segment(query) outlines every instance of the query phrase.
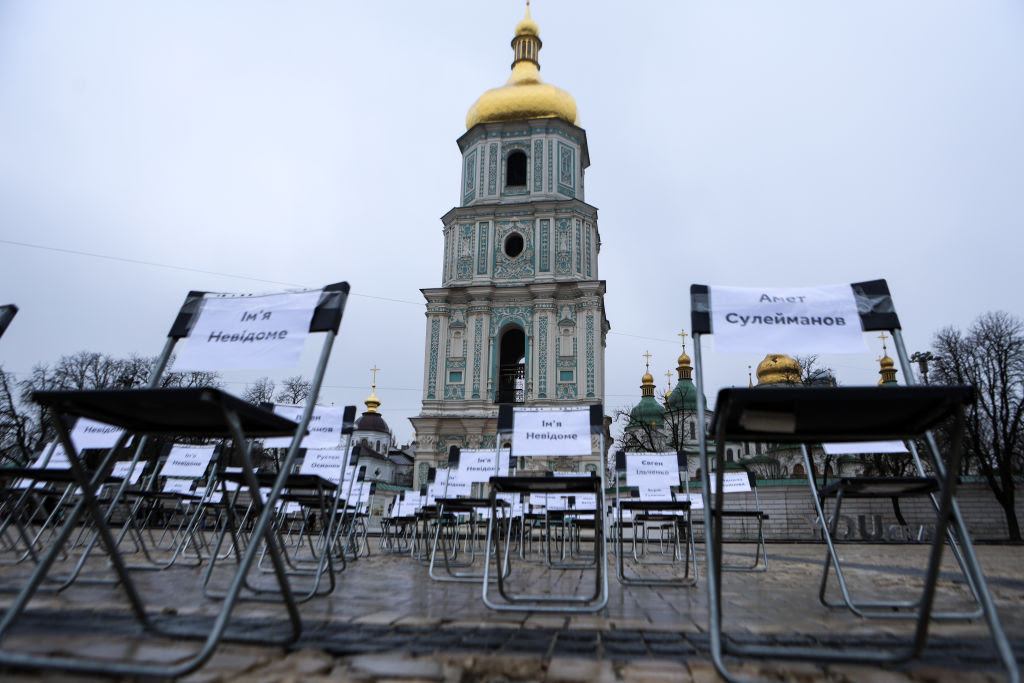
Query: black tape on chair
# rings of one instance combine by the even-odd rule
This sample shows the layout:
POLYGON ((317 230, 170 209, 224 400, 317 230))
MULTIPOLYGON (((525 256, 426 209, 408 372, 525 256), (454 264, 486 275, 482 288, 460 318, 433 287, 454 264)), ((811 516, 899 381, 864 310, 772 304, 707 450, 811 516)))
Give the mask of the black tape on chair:
POLYGON ((708 285, 696 284, 692 284, 690 288, 691 312, 691 334, 709 334, 712 332, 710 315, 711 309, 709 289, 708 285))
POLYGON ((309 332, 325 332, 332 331, 337 333, 341 322, 350 287, 346 281, 324 286, 320 299, 312 317, 309 332))
POLYGON ((616 472, 624 472, 626 468, 626 455, 624 450, 621 449, 615 452, 615 468, 616 472))
POLYGON ((871 331, 900 329, 900 323, 885 279, 874 280, 851 284, 864 332, 871 331))
POLYGON ((501 404, 499 406, 497 431, 500 433, 509 433, 513 431, 514 423, 514 415, 513 406, 509 404, 501 404))
POLYGON ((345 406, 343 414, 342 434, 352 434, 354 431, 354 426, 356 411, 356 406, 352 405, 345 406))
POLYGON ((177 339, 188 337, 200 312, 202 301, 207 292, 199 291, 190 291, 187 296, 167 336, 177 339))
POLYGON ((451 445, 449 450, 448 461, 448 465, 449 469, 455 468, 456 469, 459 467, 460 455, 461 452, 459 447, 455 445, 451 445))

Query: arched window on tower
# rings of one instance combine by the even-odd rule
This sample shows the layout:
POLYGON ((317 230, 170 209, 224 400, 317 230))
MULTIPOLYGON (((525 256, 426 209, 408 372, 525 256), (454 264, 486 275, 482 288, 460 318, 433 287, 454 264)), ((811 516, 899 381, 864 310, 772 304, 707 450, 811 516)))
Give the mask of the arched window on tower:
POLYGON ((525 399, 525 357, 526 339, 522 328, 512 326, 500 336, 499 357, 499 375, 495 403, 523 403, 525 399))
POLYGON ((506 162, 506 186, 513 187, 525 186, 527 181, 527 158, 524 152, 517 150, 508 155, 506 162))

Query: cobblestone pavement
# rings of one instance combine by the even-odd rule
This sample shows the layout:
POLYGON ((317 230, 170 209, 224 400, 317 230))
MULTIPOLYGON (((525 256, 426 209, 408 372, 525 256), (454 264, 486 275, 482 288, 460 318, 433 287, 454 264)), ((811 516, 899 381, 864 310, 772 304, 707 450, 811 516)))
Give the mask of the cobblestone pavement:
MULTIPOLYGON (((703 578, 695 588, 623 587, 611 576, 609 605, 599 613, 584 615, 494 612, 481 604, 479 583, 441 583, 430 580, 426 569, 410 557, 376 553, 339 572, 334 593, 302 604, 303 636, 292 649, 226 644, 188 681, 277 680, 582 681, 645 681, 716 680, 707 645, 707 590, 703 578)), ((770 544, 768 573, 726 573, 723 588, 726 630, 742 642, 819 643, 875 649, 904 641, 912 626, 908 620, 862 620, 845 611, 822 607, 815 598, 824 546, 816 544, 770 544)), ((40 594, 3 644, 6 650, 39 653, 73 653, 94 658, 170 662, 186 656, 198 646, 189 641, 163 641, 144 636, 130 615, 119 587, 80 581, 64 592, 40 594)), ((1002 674, 984 623, 976 620, 934 622, 928 649, 920 659, 888 670, 854 665, 825 666, 788 662, 734 662, 737 673, 753 679, 861 681, 1001 680, 1002 674)), ((919 586, 926 546, 850 544, 839 549, 850 570, 859 570, 852 586, 875 598, 919 586), (873 566, 886 572, 867 574, 873 566)), ((202 568, 176 567, 165 571, 137 573, 151 613, 180 626, 207 627, 219 604, 201 596, 202 568)), ((982 545, 977 550, 1005 628, 1017 654, 1024 651, 1024 546, 982 545)), ((242 602, 235 612, 231 629, 249 635, 286 633, 284 609, 269 602, 242 602)), ((517 569, 512 579, 532 592, 588 588, 584 574, 576 570, 550 571, 531 564, 517 569)), ((947 556, 942 580, 940 609, 966 607, 970 593, 947 556)), ((2 680, 84 680, 80 675, 7 670, 2 680)), ((9 586, 28 570, 26 565, 0 567, 0 581, 9 586)), ((104 558, 91 559, 86 578, 97 578, 106 571, 104 558)), ((232 564, 225 562, 213 581, 226 582, 232 564)), ((727 546, 727 558, 739 560, 745 546, 727 546)), ((668 567, 653 570, 668 576, 668 567)), ((11 599, 4 592, 0 606, 11 599)))

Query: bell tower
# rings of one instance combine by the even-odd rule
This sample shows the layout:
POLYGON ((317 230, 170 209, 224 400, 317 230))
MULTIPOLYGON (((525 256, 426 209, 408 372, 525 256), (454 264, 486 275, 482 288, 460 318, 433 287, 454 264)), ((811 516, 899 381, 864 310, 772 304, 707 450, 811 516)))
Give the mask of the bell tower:
MULTIPOLYGON (((604 403, 604 353, 609 326, 604 309, 605 282, 599 279, 597 209, 584 201, 584 173, 589 164, 586 132, 579 127, 576 103, 571 94, 541 80, 539 57, 542 41, 527 6, 526 15, 514 29, 512 71, 506 85, 486 91, 467 112, 466 131, 457 141, 463 159, 458 205, 442 216, 443 246, 441 287, 421 290, 426 300, 424 384, 421 414, 411 419, 416 432, 416 487, 425 481, 427 468, 446 461, 449 446, 494 448, 498 404, 507 403, 547 407, 604 403)), ((599 454, 586 469, 599 467, 599 454)))

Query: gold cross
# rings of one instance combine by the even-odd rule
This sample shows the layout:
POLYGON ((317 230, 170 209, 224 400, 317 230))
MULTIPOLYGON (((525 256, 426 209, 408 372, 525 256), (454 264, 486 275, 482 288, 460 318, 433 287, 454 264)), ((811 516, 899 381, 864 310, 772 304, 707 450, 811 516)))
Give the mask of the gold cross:
POLYGON ((651 354, 649 354, 649 351, 645 351, 645 354, 642 354, 643 358, 644 356, 646 360, 646 365, 649 370, 649 360, 651 356, 651 354))
POLYGON ((685 343, 686 345, 685 338, 688 336, 686 332, 685 334, 685 329, 684 329, 676 336, 680 336, 682 340, 682 344, 684 351, 685 349, 685 343))
POLYGON ((883 345, 883 353, 886 349, 886 345, 885 342, 887 338, 884 329, 879 336, 879 337, 882 341, 883 345))
POLYGON ((665 374, 668 380, 669 387, 671 384, 673 374, 670 370, 665 372, 665 374))
POLYGON ((370 370, 373 372, 373 387, 375 388, 376 373, 380 370, 376 365, 370 370))

